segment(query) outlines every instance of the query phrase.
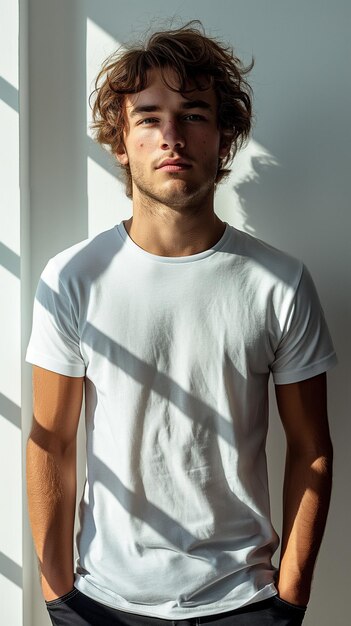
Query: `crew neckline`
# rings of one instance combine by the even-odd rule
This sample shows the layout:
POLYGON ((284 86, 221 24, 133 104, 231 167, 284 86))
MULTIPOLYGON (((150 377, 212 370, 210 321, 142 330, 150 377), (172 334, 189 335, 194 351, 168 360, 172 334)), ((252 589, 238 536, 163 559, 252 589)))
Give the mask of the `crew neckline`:
POLYGON ((224 222, 226 226, 222 235, 218 242, 211 247, 201 252, 190 255, 182 256, 164 256, 151 253, 138 246, 130 237, 126 229, 123 221, 115 226, 123 242, 131 251, 140 256, 153 261, 164 263, 171 263, 175 264, 184 263, 191 263, 210 257, 224 247, 230 235, 230 227, 228 223, 224 222))

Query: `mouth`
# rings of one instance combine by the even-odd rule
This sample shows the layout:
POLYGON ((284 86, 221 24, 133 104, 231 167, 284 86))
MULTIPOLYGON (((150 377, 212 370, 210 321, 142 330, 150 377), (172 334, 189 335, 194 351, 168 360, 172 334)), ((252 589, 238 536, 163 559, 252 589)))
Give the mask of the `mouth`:
POLYGON ((184 171, 185 170, 190 169, 191 166, 187 164, 167 164, 156 168, 163 171, 174 172, 184 171))
POLYGON ((191 164, 185 160, 181 158, 174 157, 172 158, 166 158, 158 165, 156 169, 159 169, 164 171, 173 172, 178 172, 186 170, 191 168, 191 164))

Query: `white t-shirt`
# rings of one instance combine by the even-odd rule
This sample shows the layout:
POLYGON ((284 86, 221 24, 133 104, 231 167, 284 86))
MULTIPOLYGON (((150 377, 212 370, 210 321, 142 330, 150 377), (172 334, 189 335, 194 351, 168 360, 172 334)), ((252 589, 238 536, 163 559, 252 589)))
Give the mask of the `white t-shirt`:
POLYGON ((77 537, 78 557, 75 584, 83 593, 108 606, 135 613, 175 620, 226 612, 276 594, 271 559, 279 540, 271 524, 265 450, 268 415, 268 379, 271 371, 276 384, 292 383, 320 374, 336 363, 335 354, 312 279, 301 262, 227 224, 221 239, 209 250, 183 257, 165 257, 148 253, 131 240, 122 222, 111 229, 75 245, 51 258, 40 276, 35 301, 32 333, 25 360, 66 376, 86 376, 87 479, 80 506, 81 527, 77 537))

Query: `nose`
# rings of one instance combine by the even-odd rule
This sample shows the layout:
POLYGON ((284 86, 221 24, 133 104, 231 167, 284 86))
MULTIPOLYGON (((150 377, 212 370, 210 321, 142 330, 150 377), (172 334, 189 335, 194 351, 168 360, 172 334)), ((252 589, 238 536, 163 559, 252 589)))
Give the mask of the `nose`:
POLYGON ((182 148, 185 146, 185 142, 184 133, 182 132, 181 125, 172 120, 168 120, 170 121, 165 122, 161 130, 161 145, 162 149, 169 149, 182 148))

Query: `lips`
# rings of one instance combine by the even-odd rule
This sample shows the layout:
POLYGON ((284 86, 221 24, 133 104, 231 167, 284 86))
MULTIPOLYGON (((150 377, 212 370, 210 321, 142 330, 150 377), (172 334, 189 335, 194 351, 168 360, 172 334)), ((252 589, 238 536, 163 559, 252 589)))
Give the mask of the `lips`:
POLYGON ((165 159, 165 160, 161 162, 159 166, 157 166, 157 169, 166 168, 170 171, 175 171, 188 168, 192 166, 191 165, 185 161, 181 159, 165 159))

